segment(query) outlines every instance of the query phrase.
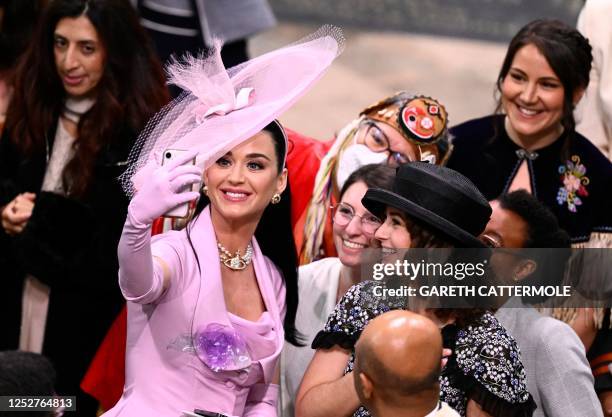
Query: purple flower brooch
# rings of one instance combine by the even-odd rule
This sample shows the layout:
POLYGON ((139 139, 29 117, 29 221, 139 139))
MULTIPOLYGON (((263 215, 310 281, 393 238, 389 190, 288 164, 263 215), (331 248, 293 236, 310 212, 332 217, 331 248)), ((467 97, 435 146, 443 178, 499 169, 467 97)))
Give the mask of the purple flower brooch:
POLYGON ((198 358, 214 372, 242 370, 250 367, 252 361, 246 341, 241 334, 235 331, 232 327, 216 323, 210 323, 205 327, 198 330, 192 337, 187 334, 182 335, 173 340, 167 348, 197 355, 198 358))

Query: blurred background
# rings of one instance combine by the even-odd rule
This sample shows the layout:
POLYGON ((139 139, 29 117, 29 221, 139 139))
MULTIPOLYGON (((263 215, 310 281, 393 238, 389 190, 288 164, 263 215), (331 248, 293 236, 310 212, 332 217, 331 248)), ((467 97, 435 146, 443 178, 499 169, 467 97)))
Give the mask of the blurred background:
POLYGON ((538 18, 557 18, 574 26, 584 0, 273 0, 269 0, 279 22, 277 27, 251 38, 248 46, 252 57, 295 41, 314 31, 323 24, 332 24, 342 27, 346 40, 346 48, 327 73, 312 90, 281 118, 286 126, 319 139, 330 139, 338 129, 357 116, 358 112, 373 102, 400 90, 431 96, 441 101, 447 108, 451 125, 491 113, 495 107, 494 84, 509 40, 525 23, 538 18))

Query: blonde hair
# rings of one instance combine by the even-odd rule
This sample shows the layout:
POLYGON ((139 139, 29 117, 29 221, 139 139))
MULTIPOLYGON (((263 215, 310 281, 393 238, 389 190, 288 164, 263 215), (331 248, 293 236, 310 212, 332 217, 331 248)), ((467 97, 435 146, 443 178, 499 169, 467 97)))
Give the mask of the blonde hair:
POLYGON ((300 264, 306 264, 317 260, 323 243, 324 231, 334 187, 334 172, 336 168, 338 160, 346 148, 352 144, 362 122, 366 116, 361 116, 348 124, 339 132, 334 143, 328 152, 322 160, 318 171, 315 180, 312 197, 307 207, 307 213, 304 228, 304 241, 300 253, 300 264))

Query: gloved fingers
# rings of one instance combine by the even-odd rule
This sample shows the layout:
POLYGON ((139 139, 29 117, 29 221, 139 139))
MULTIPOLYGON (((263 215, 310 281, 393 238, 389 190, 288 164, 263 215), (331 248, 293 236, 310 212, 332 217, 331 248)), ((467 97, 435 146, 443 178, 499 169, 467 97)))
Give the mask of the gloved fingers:
POLYGON ((146 183, 150 180, 152 176, 160 166, 154 159, 150 160, 135 173, 131 179, 132 183, 135 193, 136 193, 145 186, 146 183))
POLYGON ((198 167, 194 165, 182 165, 172 169, 168 171, 167 175, 168 181, 172 181, 178 177, 187 174, 196 175, 201 178, 203 172, 202 168, 198 167))
POLYGON ((192 160, 198 154, 195 150, 182 155, 176 155, 176 160, 168 160, 166 165, 155 168, 144 181, 132 199, 129 208, 132 217, 139 223, 147 225, 172 208, 199 197, 199 193, 191 190, 191 184, 202 182, 202 169, 186 162, 192 160))
POLYGON ((192 160, 195 159, 198 154, 199 153, 195 150, 190 150, 184 154, 176 157, 176 158, 171 160, 165 165, 164 165, 168 171, 170 171, 179 166, 187 164, 187 162, 192 160))
POLYGON ((184 192, 185 188, 190 189, 190 185, 198 183, 201 181, 201 176, 192 174, 185 174, 181 175, 170 181, 169 185, 171 191, 178 194, 184 192))
POLYGON ((188 191, 190 192, 179 193, 181 194, 175 194, 171 200, 173 205, 171 208, 173 208, 180 205, 190 201, 196 200, 199 198, 200 194, 198 192, 192 191, 188 191))

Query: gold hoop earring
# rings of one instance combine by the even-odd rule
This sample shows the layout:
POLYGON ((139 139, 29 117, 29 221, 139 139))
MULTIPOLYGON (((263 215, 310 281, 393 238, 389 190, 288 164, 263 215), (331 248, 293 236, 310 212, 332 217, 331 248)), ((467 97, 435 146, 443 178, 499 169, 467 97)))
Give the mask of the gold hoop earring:
POLYGON ((271 201, 272 204, 277 204, 281 201, 281 197, 279 193, 275 193, 272 198, 271 201))
POLYGON ((208 196, 208 189, 207 185, 205 185, 202 187, 202 191, 204 195, 208 196))

